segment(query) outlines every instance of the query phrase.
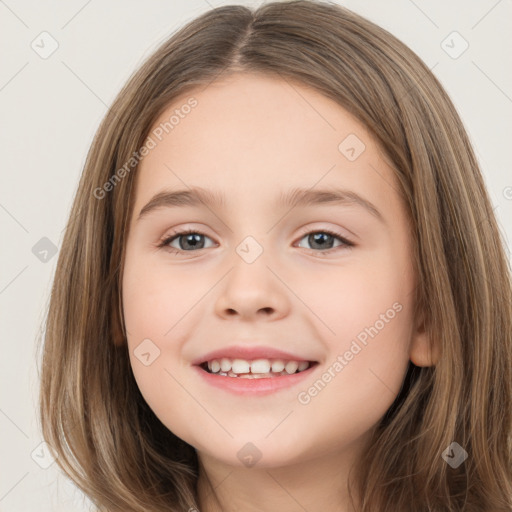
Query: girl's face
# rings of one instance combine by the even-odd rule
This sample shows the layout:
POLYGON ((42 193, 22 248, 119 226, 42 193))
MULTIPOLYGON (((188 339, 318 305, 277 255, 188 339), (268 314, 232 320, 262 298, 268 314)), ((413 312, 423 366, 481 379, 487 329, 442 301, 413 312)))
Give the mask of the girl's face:
POLYGON ((369 132, 337 104, 309 87, 256 74, 236 74, 180 98, 167 109, 152 129, 137 176, 135 202, 128 237, 122 287, 127 339, 134 376, 146 401, 166 427, 199 451, 199 455, 235 466, 277 467, 347 450, 365 440, 397 396, 410 359, 419 366, 430 364, 427 338, 419 320, 412 317, 415 282, 409 226, 394 175, 369 132), (244 359, 280 359, 267 351, 269 347, 289 354, 284 363, 294 359, 317 362, 303 375, 273 377, 276 386, 287 379, 287 385, 267 394, 255 388, 273 381, 207 374, 194 363, 207 360, 210 352, 236 347, 264 349, 261 355, 244 359), (206 205, 192 199, 197 188, 210 200, 206 205), (247 386, 244 395, 233 390, 233 383, 247 386), (189 196, 171 197, 170 193, 186 191, 189 196), (193 234, 177 236, 187 229, 193 234))

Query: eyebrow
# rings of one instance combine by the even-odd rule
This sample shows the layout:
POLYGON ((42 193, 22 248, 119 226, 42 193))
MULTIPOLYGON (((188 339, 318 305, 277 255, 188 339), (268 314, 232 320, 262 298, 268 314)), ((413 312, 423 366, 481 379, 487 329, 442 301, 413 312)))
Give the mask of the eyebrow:
MULTIPOLYGON (((354 192, 349 190, 337 188, 322 190, 294 188, 286 192, 282 192, 277 198, 274 206, 281 205, 287 207, 304 207, 327 204, 344 205, 358 205, 362 207, 380 221, 385 223, 383 216, 371 202, 354 192)), ((225 198, 223 194, 199 187, 186 190, 164 190, 153 196, 141 210, 137 219, 138 220, 157 209, 164 208, 193 206, 220 207, 225 206, 225 198)))

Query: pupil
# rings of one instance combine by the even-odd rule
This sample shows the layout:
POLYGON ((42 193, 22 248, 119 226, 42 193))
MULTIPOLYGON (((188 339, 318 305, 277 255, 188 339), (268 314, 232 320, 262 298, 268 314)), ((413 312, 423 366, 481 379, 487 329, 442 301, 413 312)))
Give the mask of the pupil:
MULTIPOLYGON (((315 248, 315 244, 318 244, 318 242, 327 239, 327 244, 328 246, 328 242, 332 240, 333 236, 326 233, 317 233, 309 236, 309 242, 311 245, 311 247, 315 248)), ((319 247, 317 248, 324 249, 325 249, 326 245, 326 243, 320 243, 319 247)))
POLYGON ((203 247, 199 245, 204 245, 204 243, 200 244, 199 240, 201 239, 202 235, 195 233, 197 234, 189 234, 184 237, 181 237, 185 239, 185 244, 181 243, 180 244, 182 249, 187 249, 186 245, 188 244, 191 248, 203 248, 203 247))

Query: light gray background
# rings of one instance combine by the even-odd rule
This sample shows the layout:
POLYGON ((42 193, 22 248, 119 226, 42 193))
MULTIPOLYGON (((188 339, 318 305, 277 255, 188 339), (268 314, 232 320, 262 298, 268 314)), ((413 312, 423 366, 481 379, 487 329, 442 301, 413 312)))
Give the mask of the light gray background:
MULTIPOLYGON (((57 256, 41 261, 31 250, 41 238, 46 237, 59 247, 71 203, 92 137, 108 106, 133 71, 172 33, 188 21, 211 8, 236 2, 194 0, 137 2, 133 0, 47 2, 0 0, 0 115, 1 123, 0 220, 2 242, 0 254, 0 318, 2 335, 0 365, 0 512, 62 511, 75 512, 89 510, 88 502, 59 472, 55 463, 46 469, 39 466, 51 462, 41 443, 37 414, 38 374, 34 341, 44 317, 57 256), (45 60, 30 45, 49 47, 49 40, 42 44, 39 35, 46 30, 58 43, 58 49, 45 60)), ((512 0, 434 0, 347 0, 339 2, 387 29, 418 53, 444 85, 454 102, 466 126, 478 155, 502 231, 508 242, 512 234, 512 196, 511 147, 512 77, 510 62, 512 34, 512 0), (464 43, 458 36, 447 36, 456 30, 470 46, 459 58, 453 58, 444 51, 458 52, 464 43)), ((263 2, 239 1, 247 6, 257 6, 263 2)))

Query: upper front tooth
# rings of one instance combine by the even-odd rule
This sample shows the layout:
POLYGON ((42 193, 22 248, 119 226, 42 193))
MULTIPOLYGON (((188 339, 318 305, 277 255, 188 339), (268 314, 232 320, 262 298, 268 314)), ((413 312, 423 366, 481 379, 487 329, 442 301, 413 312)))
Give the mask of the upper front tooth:
POLYGON ((248 361, 240 359, 234 359, 232 363, 231 368, 232 372, 238 374, 245 373, 249 373, 250 371, 250 364, 248 361))
POLYGON ((222 358, 220 362, 220 367, 223 372, 228 372, 230 369, 231 371, 231 360, 227 358, 222 358))
POLYGON ((260 359, 252 361, 251 366, 251 373, 269 373, 271 365, 269 360, 267 359, 260 359))
POLYGON ((221 367, 221 366, 218 360, 213 360, 211 363, 211 371, 215 373, 219 371, 221 367))

